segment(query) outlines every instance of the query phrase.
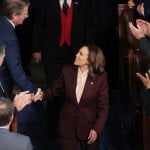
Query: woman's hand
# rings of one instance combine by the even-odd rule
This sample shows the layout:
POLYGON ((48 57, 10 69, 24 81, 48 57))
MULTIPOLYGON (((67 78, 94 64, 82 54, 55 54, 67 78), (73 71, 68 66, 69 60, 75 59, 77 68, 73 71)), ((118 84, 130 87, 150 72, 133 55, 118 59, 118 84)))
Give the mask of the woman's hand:
POLYGON ((88 144, 91 144, 96 141, 97 137, 97 132, 95 130, 91 129, 89 135, 88 140, 88 144))

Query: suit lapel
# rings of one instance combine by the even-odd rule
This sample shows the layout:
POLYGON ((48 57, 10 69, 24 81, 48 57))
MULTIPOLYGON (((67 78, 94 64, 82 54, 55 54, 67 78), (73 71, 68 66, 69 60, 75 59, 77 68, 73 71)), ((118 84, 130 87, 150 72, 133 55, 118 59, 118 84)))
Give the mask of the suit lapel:
POLYGON ((86 99, 88 92, 91 92, 91 86, 93 86, 95 81, 96 80, 88 76, 86 80, 85 84, 82 95, 80 101, 80 103, 79 104, 84 102, 86 99))
POLYGON ((72 87, 71 85, 72 89, 72 91, 71 89, 73 97, 73 101, 74 101, 76 105, 78 105, 76 96, 76 92, 77 78, 77 70, 78 70, 75 66, 73 73, 71 81, 72 81, 72 87))

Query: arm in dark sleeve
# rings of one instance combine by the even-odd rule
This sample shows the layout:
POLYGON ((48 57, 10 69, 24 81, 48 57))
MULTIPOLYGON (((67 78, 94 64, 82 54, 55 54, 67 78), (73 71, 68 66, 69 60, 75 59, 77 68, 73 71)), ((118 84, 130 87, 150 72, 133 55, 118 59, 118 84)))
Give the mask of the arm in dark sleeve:
POLYGON ((44 99, 52 100, 54 97, 59 95, 59 94, 62 90, 64 86, 64 79, 63 70, 59 75, 59 77, 55 80, 53 85, 44 90, 44 99))
POLYGON ((10 74, 13 80, 18 86, 22 91, 24 91, 29 90, 29 91, 34 93, 34 95, 37 91, 37 89, 31 82, 27 77, 25 74, 25 73, 21 65, 21 61, 19 47, 18 41, 15 37, 13 38, 8 39, 10 40, 5 41, 6 47, 6 51, 5 62, 8 68, 10 74))
POLYGON ((97 101, 98 105, 97 103, 98 107, 98 116, 95 123, 93 128, 91 129, 93 129, 98 133, 100 134, 103 128, 108 116, 109 104, 108 86, 107 78, 106 74, 105 74, 101 76, 101 84, 99 88, 98 103, 97 101))
POLYGON ((139 46, 140 50, 145 54, 143 55, 150 56, 150 41, 145 37, 141 37, 143 38, 139 39, 139 46))
POLYGON ((145 114, 150 115, 150 89, 142 89, 141 92, 141 98, 144 110, 145 114))

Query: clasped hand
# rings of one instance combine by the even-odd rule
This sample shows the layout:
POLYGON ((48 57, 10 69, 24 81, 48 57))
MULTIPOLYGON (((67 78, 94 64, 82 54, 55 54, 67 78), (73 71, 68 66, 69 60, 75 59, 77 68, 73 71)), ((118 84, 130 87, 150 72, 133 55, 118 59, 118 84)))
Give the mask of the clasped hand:
POLYGON ((16 107, 18 111, 20 111, 27 105, 31 104, 33 102, 31 101, 37 102, 39 99, 41 101, 43 97, 44 93, 41 89, 42 88, 38 88, 38 90, 36 94, 35 95, 32 93, 31 93, 28 91, 21 92, 15 95, 14 100, 13 98, 13 103, 15 107, 16 107))
POLYGON ((39 101, 38 100, 42 101, 44 93, 41 89, 42 88, 38 88, 38 90, 36 94, 34 95, 33 100, 35 102, 39 101))

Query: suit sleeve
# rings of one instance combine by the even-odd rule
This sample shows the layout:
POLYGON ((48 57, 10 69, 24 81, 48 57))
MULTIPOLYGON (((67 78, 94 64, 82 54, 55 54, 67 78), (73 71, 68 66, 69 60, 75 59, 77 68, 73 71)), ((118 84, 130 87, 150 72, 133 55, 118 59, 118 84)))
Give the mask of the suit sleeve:
POLYGON ((24 71, 21 65, 21 61, 19 47, 18 41, 15 36, 10 36, 10 38, 9 39, 5 41, 6 47, 6 52, 5 61, 8 68, 10 74, 13 80, 18 86, 22 91, 29 90, 31 92, 36 93, 37 91, 37 89, 26 76, 24 71))
POLYGON ((44 99, 53 100, 54 97, 59 95, 60 92, 61 94, 61 92, 64 87, 64 80, 63 69, 59 75, 59 77, 55 80, 53 85, 44 90, 44 99))
POLYGON ((98 110, 97 116, 98 116, 92 129, 93 129, 98 133, 100 134, 103 128, 108 116, 109 104, 108 86, 106 74, 105 74, 103 75, 102 75, 101 79, 101 83, 99 89, 98 101, 97 104, 98 108, 97 112, 98 110))
POLYGON ((144 110, 145 114, 150 115, 150 90, 144 89, 142 89, 141 92, 141 98, 144 110))
POLYGON ((141 50, 144 54, 144 55, 149 56, 150 56, 150 42, 146 37, 142 37, 144 38, 139 39, 139 46, 141 50))

